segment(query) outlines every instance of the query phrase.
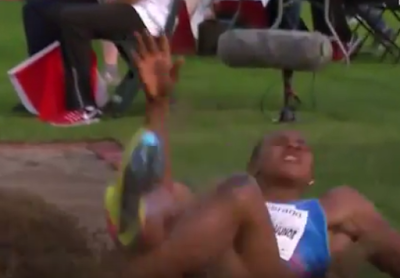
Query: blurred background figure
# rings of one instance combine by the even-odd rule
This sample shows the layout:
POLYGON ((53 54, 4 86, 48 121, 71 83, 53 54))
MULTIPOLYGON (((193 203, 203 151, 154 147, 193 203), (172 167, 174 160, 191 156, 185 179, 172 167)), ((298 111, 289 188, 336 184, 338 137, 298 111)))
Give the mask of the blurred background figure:
MULTIPOLYGON (((104 41, 102 42, 103 52, 103 60, 104 62, 103 77, 107 83, 107 84, 112 85, 116 85, 120 82, 120 78, 118 70, 118 60, 119 54, 115 44, 109 41, 104 41)), ((117 0, 105 0, 105 2, 114 2, 117 0)))
MULTIPOLYGON (((59 40, 60 31, 57 26, 48 22, 48 20, 44 15, 51 12, 52 8, 58 5, 73 3, 94 3, 98 0, 27 0, 22 7, 22 17, 27 49, 27 53, 29 57, 33 56, 54 42, 59 40)), ((116 85, 120 80, 118 69, 118 50, 112 42, 104 41, 103 44, 103 52, 104 64, 103 77, 108 84, 116 85)), ((22 112, 28 112, 21 103, 17 103, 13 108, 13 112, 21 113, 22 112)), ((110 2, 114 0, 106 0, 110 2)))
MULTIPOLYGON (((44 15, 47 13, 51 13, 54 7, 67 3, 93 3, 98 1, 96 0, 26 0, 22 7, 22 17, 23 25, 26 41, 27 53, 29 57, 33 56, 54 42, 59 40, 60 31, 57 26, 48 22, 48 20, 44 15)), ((28 112, 20 102, 13 107, 13 112, 28 112)))
POLYGON ((104 64, 103 77, 108 84, 112 85, 116 85, 120 82, 120 78, 118 70, 118 58, 119 54, 115 44, 109 41, 104 41, 102 42, 103 48, 103 54, 104 64))
POLYGON ((371 46, 371 51, 379 51, 383 49, 381 42, 377 37, 382 35, 391 40, 395 39, 396 33, 384 20, 382 10, 370 4, 361 4, 356 6, 355 11, 358 16, 366 23, 369 25, 374 32, 375 37, 371 46))
POLYGON ((220 1, 218 0, 185 0, 188 12, 189 17, 191 22, 191 27, 193 36, 197 39, 198 39, 198 29, 200 24, 206 20, 215 18, 214 9, 214 5, 220 1))

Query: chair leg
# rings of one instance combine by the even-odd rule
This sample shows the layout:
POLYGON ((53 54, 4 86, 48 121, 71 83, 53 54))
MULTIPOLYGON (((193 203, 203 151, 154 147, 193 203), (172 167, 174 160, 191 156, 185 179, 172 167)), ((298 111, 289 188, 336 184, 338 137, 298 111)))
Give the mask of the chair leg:
MULTIPOLYGON (((388 37, 387 34, 379 34, 382 38, 382 44, 385 48, 385 50, 381 57, 382 61, 386 59, 386 57, 390 54, 393 56, 394 60, 393 62, 396 64, 399 62, 400 58, 400 47, 396 42, 400 34, 400 28, 396 30, 394 37, 388 37)), ((399 14, 395 11, 390 9, 391 14, 400 22, 400 18, 399 14)))
MULTIPOLYGON (((355 17, 355 18, 357 22, 356 26, 351 30, 351 31, 354 36, 358 36, 358 31, 363 27, 364 27, 362 20, 357 14, 355 17)), ((369 30, 365 30, 367 31, 363 36, 359 45, 361 46, 359 47, 363 47, 366 42, 371 35, 372 35, 370 31, 369 30)))
POLYGON ((400 54, 400 49, 398 45, 396 43, 396 39, 398 36, 400 30, 396 32, 395 38, 391 38, 386 34, 378 34, 378 38, 379 36, 382 44, 385 48, 385 50, 381 57, 381 59, 382 61, 386 59, 386 58, 390 53, 394 58, 394 63, 397 63, 398 58, 400 54))
POLYGON ((360 23, 367 32, 369 34, 373 36, 374 38, 379 40, 379 41, 385 49, 380 58, 380 61, 384 61, 389 53, 396 57, 398 56, 396 54, 399 52, 397 51, 398 47, 393 39, 391 38, 386 34, 381 32, 377 32, 364 22, 360 20, 360 23))
MULTIPOLYGON (((398 54, 395 61, 396 64, 399 63, 400 59, 400 46, 396 43, 398 38, 400 34, 400 29, 399 27, 396 31, 396 33, 393 39, 395 46, 398 51, 398 54)), ((398 22, 400 22, 400 18, 399 11, 397 10, 391 10, 392 15, 395 17, 398 22)))

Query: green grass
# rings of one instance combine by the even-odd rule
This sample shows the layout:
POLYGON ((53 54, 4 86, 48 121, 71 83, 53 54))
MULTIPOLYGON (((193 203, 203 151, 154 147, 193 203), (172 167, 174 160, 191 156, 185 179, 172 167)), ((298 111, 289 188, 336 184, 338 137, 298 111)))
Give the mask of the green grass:
MULTIPOLYGON (((316 154, 316 184, 311 194, 316 194, 336 185, 348 184, 355 187, 375 201, 385 214, 396 225, 400 227, 398 199, 400 195, 400 178, 398 172, 400 165, 400 98, 399 85, 400 67, 376 62, 355 62, 348 68, 340 64, 334 64, 317 76, 314 88, 317 106, 313 109, 311 87, 312 76, 308 74, 296 74, 296 87, 304 103, 301 110, 299 123, 289 126, 278 126, 271 123, 271 115, 275 115, 280 103, 279 72, 269 70, 236 70, 230 69, 213 60, 190 58, 184 68, 178 89, 180 104, 171 121, 174 169, 176 176, 193 184, 200 190, 208 186, 210 181, 231 172, 243 169, 253 144, 263 133, 280 128, 293 128, 304 131, 316 154), (262 114, 259 108, 261 99, 265 94, 268 113, 262 114)), ((120 119, 107 119, 100 124, 86 127, 65 129, 53 128, 34 119, 14 116, 8 112, 17 100, 6 75, 2 74, 0 78, 0 141, 32 141, 73 140, 112 137, 124 142, 138 126, 142 119, 140 115, 143 111, 143 100, 136 101, 126 118, 120 119)), ((20 22, 20 8, 18 3, 0 3, 0 25, 3 31, 0 38, 0 69, 3 73, 25 57, 25 45, 20 22)), ((376 272, 369 272, 366 277, 377 277, 376 272)))

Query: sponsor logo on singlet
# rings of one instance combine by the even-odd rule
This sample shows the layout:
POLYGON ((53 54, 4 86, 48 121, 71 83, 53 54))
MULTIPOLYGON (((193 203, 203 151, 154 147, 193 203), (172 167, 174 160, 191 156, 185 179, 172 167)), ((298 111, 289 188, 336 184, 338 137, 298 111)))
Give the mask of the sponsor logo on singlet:
POLYGON ((304 233, 308 218, 308 211, 298 209, 293 205, 271 203, 267 202, 266 205, 270 215, 272 223, 274 227, 278 246, 281 259, 288 261, 291 259, 304 233))

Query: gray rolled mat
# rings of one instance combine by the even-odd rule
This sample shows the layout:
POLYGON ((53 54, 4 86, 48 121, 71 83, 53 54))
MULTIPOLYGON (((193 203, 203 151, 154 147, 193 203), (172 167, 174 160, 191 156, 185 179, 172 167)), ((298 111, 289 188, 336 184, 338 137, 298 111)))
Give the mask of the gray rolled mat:
POLYGON ((268 30, 262 29, 237 29, 227 31, 220 36, 218 43, 218 57, 227 65, 231 67, 256 68, 263 68, 292 69, 298 71, 317 71, 330 62, 332 57, 332 46, 328 37, 317 32, 309 32, 289 30, 282 30, 272 29, 268 30))

